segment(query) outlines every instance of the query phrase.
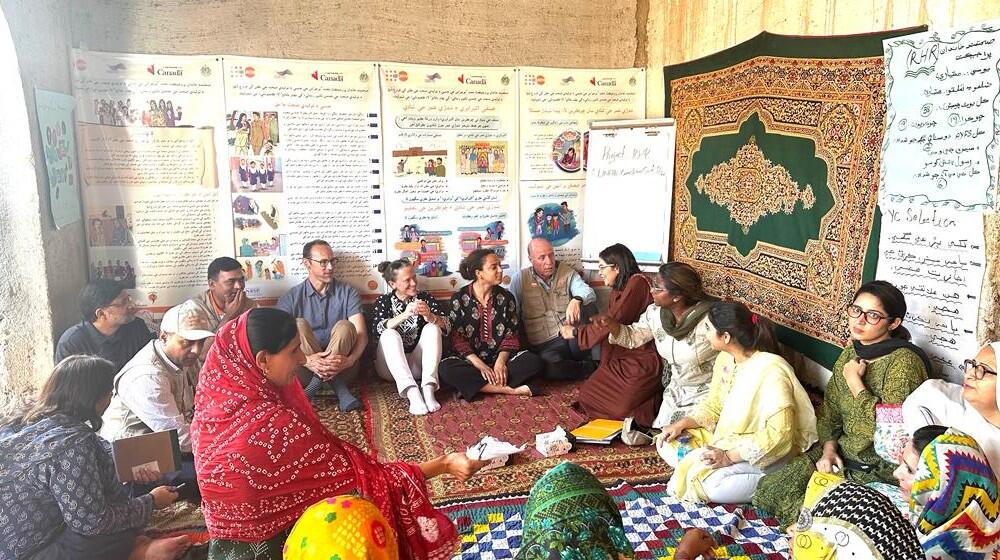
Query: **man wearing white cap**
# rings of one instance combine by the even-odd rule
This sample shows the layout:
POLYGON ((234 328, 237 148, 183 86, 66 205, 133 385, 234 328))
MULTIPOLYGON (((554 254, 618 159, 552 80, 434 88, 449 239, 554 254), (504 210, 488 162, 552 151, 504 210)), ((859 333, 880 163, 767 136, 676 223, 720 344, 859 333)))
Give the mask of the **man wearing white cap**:
POLYGON ((203 309, 189 301, 166 311, 162 318, 159 337, 149 342, 115 375, 111 403, 104 415, 100 435, 109 441, 154 432, 176 429, 181 450, 187 453, 191 452, 190 425, 194 411, 193 401, 199 354, 210 337, 214 336, 208 316, 203 309))

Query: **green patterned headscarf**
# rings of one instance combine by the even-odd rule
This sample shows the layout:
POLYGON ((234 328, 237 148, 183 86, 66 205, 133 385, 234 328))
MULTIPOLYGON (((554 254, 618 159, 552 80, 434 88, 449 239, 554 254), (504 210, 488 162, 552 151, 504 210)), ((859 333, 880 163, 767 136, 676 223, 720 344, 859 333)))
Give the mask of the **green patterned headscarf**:
POLYGON ((564 462, 549 470, 534 486, 529 496, 523 526, 522 546, 516 560, 625 560, 634 558, 634 552, 627 541, 618 508, 599 480, 589 471, 573 463, 564 462))

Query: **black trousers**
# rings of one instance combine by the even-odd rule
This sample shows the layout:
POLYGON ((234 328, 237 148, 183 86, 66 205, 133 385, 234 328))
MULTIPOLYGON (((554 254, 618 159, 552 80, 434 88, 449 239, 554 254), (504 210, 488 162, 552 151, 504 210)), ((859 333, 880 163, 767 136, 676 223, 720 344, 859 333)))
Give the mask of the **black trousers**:
POLYGON ((568 340, 557 337, 549 341, 531 348, 540 358, 544 364, 544 378, 552 380, 579 380, 587 378, 596 368, 596 363, 592 361, 590 351, 581 351, 576 339, 568 340))
MULTIPOLYGON (((478 369, 463 358, 455 357, 448 357, 441 362, 438 373, 442 383, 456 389, 464 400, 471 401, 487 383, 478 369)), ((524 385, 527 381, 538 374, 543 368, 543 363, 537 355, 529 351, 522 351, 507 361, 507 386, 514 388, 524 385)))
POLYGON ((98 535, 88 536, 77 533, 65 528, 53 541, 27 558, 31 560, 125 560, 130 556, 136 539, 140 533, 140 529, 131 529, 107 535, 98 535))

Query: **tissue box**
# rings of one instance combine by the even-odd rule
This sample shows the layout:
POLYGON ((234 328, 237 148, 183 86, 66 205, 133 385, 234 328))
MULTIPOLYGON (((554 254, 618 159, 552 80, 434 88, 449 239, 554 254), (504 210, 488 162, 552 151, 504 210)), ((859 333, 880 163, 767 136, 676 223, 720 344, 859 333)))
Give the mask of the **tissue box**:
POLYGON ((560 427, 555 430, 547 433, 537 434, 536 437, 535 447, 538 452, 545 457, 550 457, 562 455, 567 453, 571 450, 572 446, 568 440, 566 432, 560 427))

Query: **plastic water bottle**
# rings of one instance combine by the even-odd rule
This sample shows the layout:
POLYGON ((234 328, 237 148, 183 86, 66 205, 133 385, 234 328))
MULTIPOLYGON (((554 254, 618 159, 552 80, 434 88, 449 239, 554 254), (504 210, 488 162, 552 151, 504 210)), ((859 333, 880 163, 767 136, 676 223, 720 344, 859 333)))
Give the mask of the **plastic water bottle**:
POLYGON ((678 447, 677 445, 677 459, 679 463, 690 449, 689 442, 690 444, 690 436, 686 435, 682 435, 677 438, 678 447))

